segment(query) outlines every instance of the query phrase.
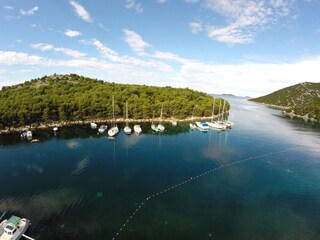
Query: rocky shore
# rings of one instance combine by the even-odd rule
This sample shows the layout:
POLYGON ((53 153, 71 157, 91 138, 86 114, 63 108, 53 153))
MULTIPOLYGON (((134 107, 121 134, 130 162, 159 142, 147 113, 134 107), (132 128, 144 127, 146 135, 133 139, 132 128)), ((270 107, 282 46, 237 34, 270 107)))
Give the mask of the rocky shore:
POLYGON ((303 119, 305 121, 310 121, 316 123, 317 123, 319 122, 320 121, 314 118, 310 118, 308 113, 304 115, 299 115, 294 113, 294 111, 289 112, 287 111, 291 109, 288 107, 276 105, 263 103, 255 102, 256 103, 269 107, 275 109, 282 110, 283 115, 287 116, 291 118, 296 118, 303 119))
POLYGON ((305 121, 310 121, 316 123, 317 123, 319 122, 320 121, 314 118, 309 118, 309 116, 308 115, 310 114, 302 115, 295 114, 292 110, 292 112, 282 111, 283 115, 287 116, 291 118, 296 118, 303 119, 305 121))

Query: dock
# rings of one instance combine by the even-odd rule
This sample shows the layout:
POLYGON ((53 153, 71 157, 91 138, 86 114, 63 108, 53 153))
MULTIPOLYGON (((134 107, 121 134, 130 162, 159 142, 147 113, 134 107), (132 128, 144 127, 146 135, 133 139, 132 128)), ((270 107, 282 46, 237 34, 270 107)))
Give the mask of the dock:
POLYGON ((23 237, 30 240, 36 240, 24 234, 22 234, 23 237))

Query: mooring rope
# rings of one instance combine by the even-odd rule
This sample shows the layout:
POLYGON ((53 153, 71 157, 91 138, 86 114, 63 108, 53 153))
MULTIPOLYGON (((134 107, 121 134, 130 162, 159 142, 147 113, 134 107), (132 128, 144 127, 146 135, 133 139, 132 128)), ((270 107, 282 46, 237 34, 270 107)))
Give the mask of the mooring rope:
POLYGON ((227 164, 223 164, 219 166, 192 177, 186 180, 180 182, 153 194, 145 198, 138 206, 126 220, 112 239, 113 240, 117 239, 120 234, 128 225, 133 219, 136 215, 147 202, 160 196, 166 193, 184 185, 193 181, 199 178, 224 168, 234 165, 239 164, 246 162, 250 160, 262 158, 273 155, 275 155, 279 154, 293 150, 298 148, 290 148, 283 150, 269 153, 256 156, 250 157, 230 163, 227 164))

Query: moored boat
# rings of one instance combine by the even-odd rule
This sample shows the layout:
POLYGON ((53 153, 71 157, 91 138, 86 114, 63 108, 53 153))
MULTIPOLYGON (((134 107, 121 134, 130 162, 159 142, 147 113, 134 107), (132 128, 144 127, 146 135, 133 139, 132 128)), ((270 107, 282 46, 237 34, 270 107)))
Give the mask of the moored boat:
POLYGON ((97 124, 93 122, 91 124, 90 122, 90 126, 92 129, 96 129, 97 128, 97 124))
POLYGON ((189 124, 190 128, 190 129, 194 130, 198 127, 193 123, 191 123, 189 124))
POLYGON ((209 130, 209 125, 206 123, 200 122, 196 122, 196 126, 201 130, 209 130))
POLYGON ((126 125, 124 129, 124 133, 128 135, 130 135, 132 132, 132 130, 129 126, 128 121, 128 102, 126 102, 126 125))
POLYGON ((27 230, 30 224, 30 222, 29 220, 25 218, 21 218, 13 215, 8 219, 3 220, 0 224, 0 240, 19 240, 27 230))
POLYGON ((104 133, 107 129, 107 125, 101 125, 98 130, 99 133, 104 133))
POLYGON ((226 126, 222 124, 221 123, 216 121, 211 121, 213 122, 206 122, 210 128, 216 129, 219 130, 225 130, 226 128, 226 126))
POLYGON ((132 129, 128 126, 125 126, 124 131, 125 134, 130 135, 132 133, 132 129))
POLYGON ((137 124, 138 125, 134 125, 134 132, 138 134, 140 134, 142 131, 141 126, 137 124))
POLYGON ((114 96, 112 96, 112 100, 113 114, 113 124, 112 124, 113 126, 108 132, 109 137, 113 137, 119 133, 119 129, 115 122, 114 106, 114 96))
POLYGON ((157 127, 158 131, 163 132, 165 129, 164 125, 160 122, 162 122, 162 114, 163 110, 163 106, 162 104, 160 116, 160 120, 158 126, 157 127))
POLYGON ((159 131, 158 127, 154 124, 151 124, 151 129, 156 132, 160 132, 159 131))

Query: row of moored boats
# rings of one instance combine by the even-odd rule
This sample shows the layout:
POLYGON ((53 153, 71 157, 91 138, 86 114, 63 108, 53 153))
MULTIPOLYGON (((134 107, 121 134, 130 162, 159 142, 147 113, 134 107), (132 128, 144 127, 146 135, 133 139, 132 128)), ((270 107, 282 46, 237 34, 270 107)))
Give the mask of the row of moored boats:
POLYGON ((225 120, 220 120, 220 121, 202 122, 200 122, 190 123, 190 128, 194 130, 197 129, 201 131, 207 131, 211 129, 220 131, 223 130, 231 129, 233 126, 233 122, 232 122, 225 120))
MULTIPOLYGON (((214 118, 215 120, 214 110, 215 102, 213 102, 212 114, 211 121, 204 122, 200 122, 190 123, 190 128, 193 129, 197 129, 201 131, 207 131, 210 129, 218 130, 219 131, 223 130, 230 129, 233 127, 233 122, 227 120, 221 119, 219 119, 221 115, 220 112, 221 107, 221 103, 220 101, 219 111, 218 120, 215 121, 214 118)), ((225 106, 225 102, 224 100, 223 108, 222 112, 224 113, 225 106)))

